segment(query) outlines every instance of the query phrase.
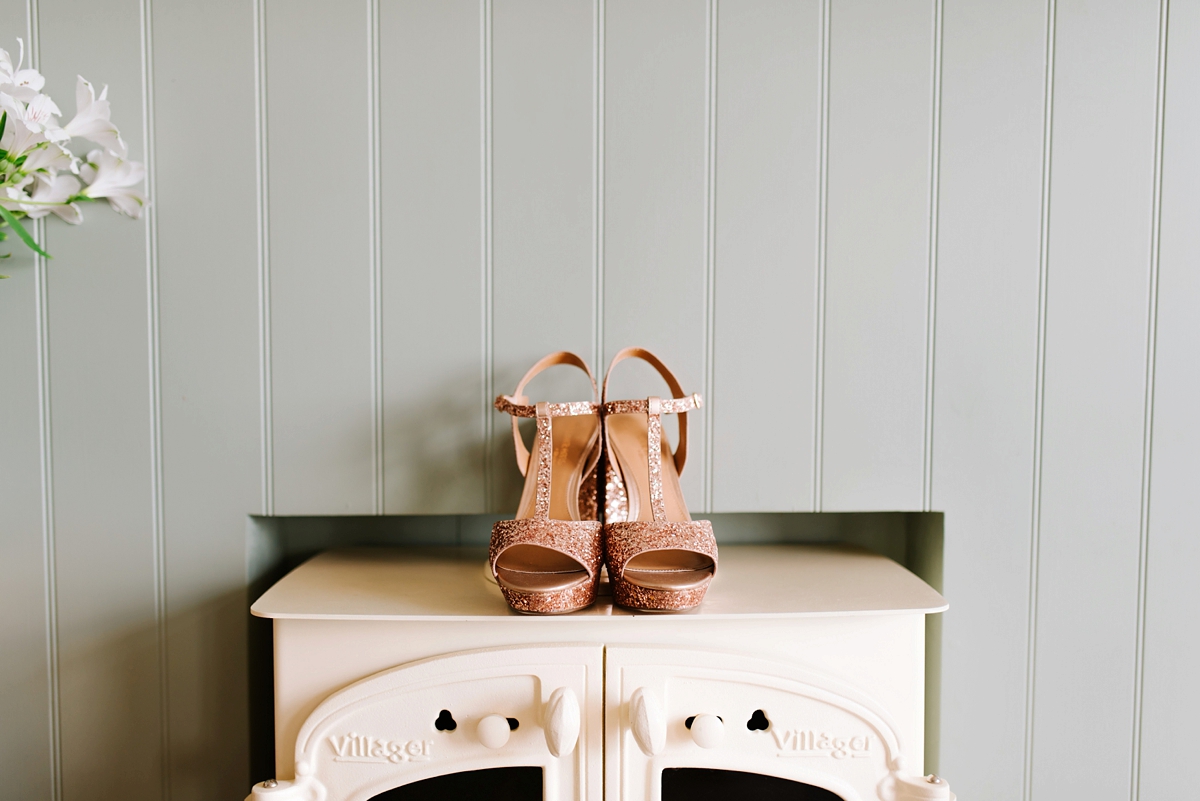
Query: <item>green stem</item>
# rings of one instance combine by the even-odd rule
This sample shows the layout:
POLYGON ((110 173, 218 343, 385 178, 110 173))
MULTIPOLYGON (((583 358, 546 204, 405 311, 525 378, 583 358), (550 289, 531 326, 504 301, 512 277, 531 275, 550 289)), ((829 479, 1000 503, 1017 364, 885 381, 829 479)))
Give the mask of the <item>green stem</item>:
POLYGON ((20 200, 9 198, 0 197, 0 203, 8 203, 20 205, 28 205, 58 207, 79 201, 90 201, 95 199, 84 196, 77 196, 62 202, 52 202, 25 200, 20 200))

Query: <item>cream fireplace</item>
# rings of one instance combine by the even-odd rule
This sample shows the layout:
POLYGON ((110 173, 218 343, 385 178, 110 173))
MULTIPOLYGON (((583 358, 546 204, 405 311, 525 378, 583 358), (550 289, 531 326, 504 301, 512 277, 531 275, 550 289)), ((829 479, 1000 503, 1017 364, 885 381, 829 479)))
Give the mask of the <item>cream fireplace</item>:
POLYGON ((274 624, 277 779, 255 785, 249 798, 260 801, 355 801, 456 796, 466 776, 483 783, 481 797, 540 797, 552 801, 646 801, 697 796, 697 788, 771 786, 784 797, 853 801, 955 798, 944 780, 923 774, 924 722, 924 615, 945 610, 945 599, 918 578, 885 557, 847 546, 725 546, 716 581, 699 611, 681 615, 638 615, 602 599, 586 612, 556 617, 524 617, 511 612, 484 571, 484 554, 476 549, 364 549, 326 552, 291 572, 258 600, 251 611, 274 624))

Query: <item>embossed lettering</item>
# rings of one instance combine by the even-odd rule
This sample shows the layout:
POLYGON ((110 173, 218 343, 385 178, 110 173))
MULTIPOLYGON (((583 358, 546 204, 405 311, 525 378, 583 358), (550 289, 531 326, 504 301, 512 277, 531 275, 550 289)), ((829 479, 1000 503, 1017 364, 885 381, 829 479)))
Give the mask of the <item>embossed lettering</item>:
POLYGON ((857 735, 850 737, 841 737, 827 732, 803 729, 783 729, 772 726, 772 733, 778 749, 778 757, 827 757, 835 759, 862 758, 869 756, 871 739, 870 735, 857 735))
POLYGON ((349 734, 339 738, 330 736, 329 740, 337 756, 342 757, 350 756, 350 751, 353 741, 356 736, 355 734, 349 734))
POLYGON ((433 741, 427 740, 380 739, 351 732, 340 737, 332 736, 327 739, 334 753, 333 759, 338 762, 387 763, 397 764, 403 762, 418 761, 422 762, 431 760, 433 741))
POLYGON ((795 743, 797 732, 794 730, 782 730, 776 727, 772 727, 770 731, 779 749, 783 749, 788 748, 795 749, 796 745, 795 743))

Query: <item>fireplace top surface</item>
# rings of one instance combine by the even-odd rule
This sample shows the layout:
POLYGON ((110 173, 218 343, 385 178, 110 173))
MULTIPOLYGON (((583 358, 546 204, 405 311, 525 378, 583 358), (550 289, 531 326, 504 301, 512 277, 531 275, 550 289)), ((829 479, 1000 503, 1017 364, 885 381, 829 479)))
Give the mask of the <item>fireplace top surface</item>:
POLYGON ((695 619, 773 617, 818 617, 939 612, 948 608, 945 599, 924 581, 890 559, 850 545, 740 546, 721 547, 719 569, 702 606, 691 614, 649 615, 614 606, 605 584, 595 605, 567 616, 530 617, 511 612, 487 572, 485 548, 371 548, 336 550, 317 555, 286 575, 253 604, 251 612, 258 617, 286 619, 381 620, 460 620, 503 619, 527 625, 541 625, 583 616, 638 617, 674 621, 695 619))

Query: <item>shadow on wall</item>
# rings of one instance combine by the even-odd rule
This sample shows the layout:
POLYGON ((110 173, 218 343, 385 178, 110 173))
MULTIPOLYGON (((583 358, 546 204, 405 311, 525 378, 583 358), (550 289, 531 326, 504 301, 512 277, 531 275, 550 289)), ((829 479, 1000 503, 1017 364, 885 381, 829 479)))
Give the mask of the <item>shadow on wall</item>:
POLYGON ((388 447, 384 453, 385 509, 398 508, 435 514, 464 510, 464 502, 479 512, 487 508, 484 492, 483 471, 486 444, 481 434, 483 426, 479 404, 479 374, 473 373, 452 376, 417 395, 399 397, 385 409, 384 430, 388 447))
POLYGON ((172 711, 170 757, 172 764, 172 799, 240 798, 246 794, 249 744, 245 720, 248 698, 248 673, 239 667, 247 664, 245 620, 248 601, 246 588, 237 588, 171 614, 168 621, 170 683, 168 688, 172 711), (232 736, 240 742, 229 743, 232 736))
MULTIPOLYGON (((96 799, 155 798, 163 792, 161 750, 142 746, 163 732, 161 668, 166 667, 166 689, 171 715, 167 730, 171 795, 177 799, 238 798, 245 796, 248 768, 248 745, 245 721, 248 700, 246 635, 247 589, 237 586, 201 602, 168 610, 165 665, 159 652, 159 627, 152 615, 132 614, 122 621, 94 619, 88 632, 74 630, 59 654, 61 719, 62 780, 65 791, 96 799)), ((47 797, 42 793, 24 793, 5 776, 3 797, 47 797)), ((44 691, 31 697, 44 698, 44 691)))
POLYGON ((96 621, 86 641, 75 640, 59 652, 59 688, 62 713, 61 743, 63 787, 84 786, 93 798, 154 797, 161 786, 161 755, 157 748, 130 748, 129 743, 148 743, 147 733, 160 733, 162 722, 159 688, 158 630, 153 618, 141 617, 114 625, 115 621, 96 621), (114 764, 122 765, 119 771, 112 770, 114 764))
MULTIPOLYGON (((493 523, 507 516, 502 514, 471 515, 352 516, 330 517, 249 517, 247 529, 247 557, 250 604, 281 577, 313 555, 332 548, 357 547, 452 546, 479 548, 482 561, 493 523)), ((711 520, 720 544, 850 543, 878 553, 899 562, 940 592, 943 587, 943 513, 880 512, 876 513, 730 513, 699 516, 711 520)), ((250 746, 253 782, 274 777, 272 626, 268 620, 250 617, 247 629, 250 694, 250 746)), ((926 771, 938 770, 941 666, 941 615, 926 616, 926 771)))
MULTIPOLYGON (((384 454, 385 509, 400 508, 427 514, 445 514, 472 508, 480 512, 486 509, 515 510, 525 481, 515 462, 509 417, 488 407, 487 414, 494 428, 490 441, 482 435, 483 424, 478 403, 478 375, 472 374, 452 377, 415 397, 399 399, 385 411, 385 438, 389 445, 384 454), (485 487, 485 473, 490 453, 490 490, 485 487)), ((532 444, 536 422, 524 418, 518 422, 527 448, 532 444)), ((564 382, 549 383, 552 397, 587 397, 561 388, 564 382)), ((535 379, 528 393, 546 389, 535 379)))

